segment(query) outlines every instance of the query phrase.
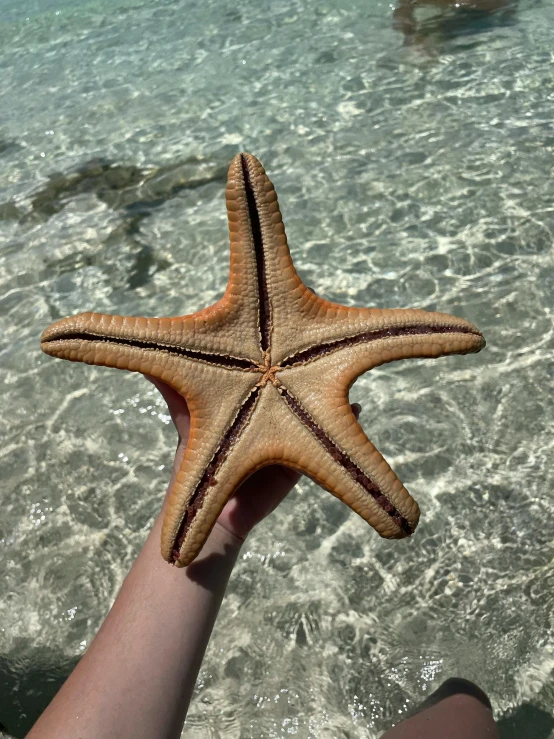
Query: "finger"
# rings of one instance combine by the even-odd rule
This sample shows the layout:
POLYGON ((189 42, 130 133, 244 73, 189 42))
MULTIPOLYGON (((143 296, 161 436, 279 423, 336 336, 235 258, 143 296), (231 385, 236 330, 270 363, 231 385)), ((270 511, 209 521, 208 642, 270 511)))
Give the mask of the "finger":
POLYGON ((299 480, 301 475, 296 471, 281 465, 271 465, 257 471, 241 485, 227 504, 219 520, 221 525, 243 539, 247 536, 251 529, 276 508, 299 480))

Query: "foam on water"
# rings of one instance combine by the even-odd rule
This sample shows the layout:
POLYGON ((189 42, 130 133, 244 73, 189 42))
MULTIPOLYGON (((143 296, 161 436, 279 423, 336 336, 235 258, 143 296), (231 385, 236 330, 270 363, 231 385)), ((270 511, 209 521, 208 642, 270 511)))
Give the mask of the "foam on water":
POLYGON ((0 177, 2 518, 0 522, 0 626, 1 722, 20 736, 91 641, 157 513, 169 475, 176 437, 161 399, 139 375, 55 361, 39 353, 39 333, 53 319, 84 310, 150 315, 182 315, 214 302, 225 288, 228 259, 223 172, 236 151, 250 150, 262 160, 278 190, 294 259, 304 281, 326 298, 354 305, 407 306, 451 312, 477 324, 488 340, 482 355, 386 365, 359 379, 350 396, 363 405, 362 424, 422 507, 422 523, 410 541, 383 541, 345 506, 307 480, 251 536, 238 563, 198 683, 185 734, 194 737, 375 738, 451 674, 476 680, 489 694, 506 732, 537 727, 548 738, 554 701, 553 351, 552 347, 553 229, 551 6, 520 3, 514 19, 454 24, 427 12, 419 45, 405 47, 392 22, 393 8, 383 3, 285 2, 160 0, 8 2, 0 32, 0 177))

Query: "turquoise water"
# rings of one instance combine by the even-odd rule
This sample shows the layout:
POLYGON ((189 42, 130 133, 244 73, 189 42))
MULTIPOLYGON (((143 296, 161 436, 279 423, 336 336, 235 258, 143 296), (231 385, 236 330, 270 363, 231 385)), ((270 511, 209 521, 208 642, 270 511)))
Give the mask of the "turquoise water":
POLYGON ((554 737, 554 507, 552 461, 554 454, 553 250, 553 10, 549 3, 520 3, 510 17, 421 8, 415 44, 405 44, 393 21, 393 6, 379 2, 316 2, 118 1, 4 0, 0 20, 0 252, 2 520, 0 528, 0 722, 21 737, 94 636, 160 506, 171 466, 176 437, 161 399, 139 375, 55 361, 38 351, 39 334, 53 319, 84 310, 146 315, 190 313, 218 299, 226 283, 228 247, 223 191, 226 166, 237 151, 249 150, 262 160, 279 194, 293 256, 303 279, 321 295, 350 305, 409 306, 453 312, 479 325, 489 343, 481 355, 399 363, 378 368, 356 382, 350 397, 364 406, 360 421, 422 507, 422 523, 411 541, 384 542, 349 509, 307 480, 252 534, 237 565, 198 683, 184 733, 185 737, 374 739, 451 674, 477 681, 489 693, 506 737, 554 737))

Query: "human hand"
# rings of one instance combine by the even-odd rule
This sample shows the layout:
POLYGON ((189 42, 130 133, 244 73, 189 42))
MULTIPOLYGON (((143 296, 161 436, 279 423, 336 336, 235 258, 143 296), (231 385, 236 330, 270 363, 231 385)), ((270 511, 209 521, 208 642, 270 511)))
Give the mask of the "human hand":
MULTIPOLYGON (((227 503, 219 516, 217 523, 227 531, 243 541, 253 527, 271 513, 287 495, 301 477, 300 473, 283 465, 270 465, 257 471, 243 483, 227 503)), ((188 440, 190 425, 190 416, 185 399, 176 391, 164 382, 149 376, 145 376, 160 392, 167 404, 170 415, 178 432, 178 444, 170 486, 171 487, 182 462, 188 440)), ((351 406, 357 418, 362 408, 357 404, 351 406)))

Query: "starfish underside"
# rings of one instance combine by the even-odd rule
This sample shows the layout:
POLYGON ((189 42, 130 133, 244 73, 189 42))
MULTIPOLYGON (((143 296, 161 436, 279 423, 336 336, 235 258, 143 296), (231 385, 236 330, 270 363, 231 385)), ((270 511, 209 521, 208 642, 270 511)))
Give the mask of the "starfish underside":
POLYGON ((348 400, 348 390, 359 375, 386 362, 404 358, 431 357, 480 351, 485 342, 480 332, 465 320, 446 314, 415 310, 348 307, 319 298, 302 283, 292 263, 275 191, 258 159, 249 154, 238 154, 230 165, 226 192, 231 248, 230 278, 223 298, 213 305, 190 316, 165 318, 124 317, 86 312, 54 323, 41 335, 42 350, 55 357, 144 373, 164 381, 185 397, 191 414, 190 437, 184 458, 170 495, 163 524, 161 550, 165 560, 184 567, 196 557, 227 500, 244 480, 262 466, 279 463, 301 471, 347 504, 386 538, 401 538, 412 534, 419 519, 419 507, 358 424, 348 400))

